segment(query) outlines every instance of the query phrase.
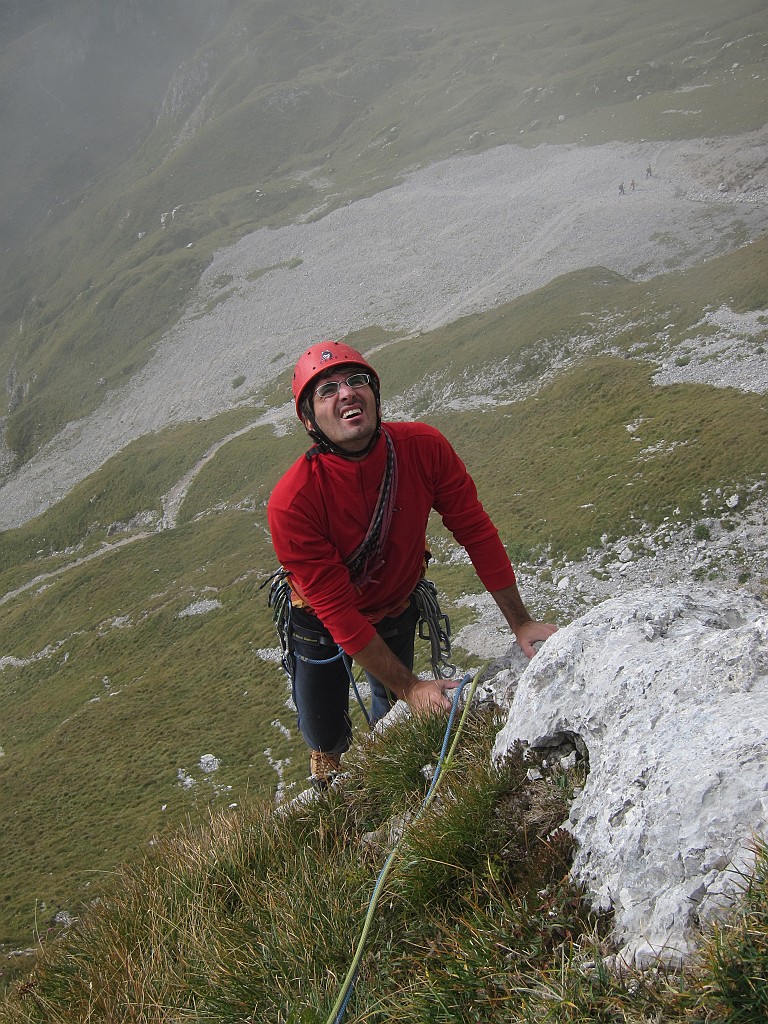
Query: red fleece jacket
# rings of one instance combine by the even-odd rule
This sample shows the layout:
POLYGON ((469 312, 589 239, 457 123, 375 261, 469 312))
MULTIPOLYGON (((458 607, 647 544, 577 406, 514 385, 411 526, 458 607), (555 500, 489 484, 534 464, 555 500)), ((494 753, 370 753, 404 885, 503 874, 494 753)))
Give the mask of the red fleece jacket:
POLYGON ((361 588, 354 587, 344 561, 364 539, 374 510, 386 465, 386 446, 383 436, 362 461, 351 461, 329 453, 297 460, 275 486, 268 503, 268 518, 274 548, 281 565, 291 573, 291 583, 343 649, 352 656, 374 638, 374 623, 403 609, 422 573, 428 516, 433 507, 459 543, 466 549, 484 586, 490 591, 503 589, 515 582, 515 573, 496 529, 478 499, 475 484, 448 440, 437 430, 422 423, 386 423, 396 451, 398 480, 390 531, 382 555, 385 563, 374 573, 375 579, 361 588))

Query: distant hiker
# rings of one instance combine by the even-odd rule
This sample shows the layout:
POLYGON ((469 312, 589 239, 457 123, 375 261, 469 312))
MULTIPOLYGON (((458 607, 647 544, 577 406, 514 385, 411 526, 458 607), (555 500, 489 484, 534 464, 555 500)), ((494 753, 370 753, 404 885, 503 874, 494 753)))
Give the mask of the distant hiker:
POLYGON ((625 187, 623 182, 621 182, 618 187, 620 195, 624 195, 625 193, 625 187))
MULTIPOLYGON (((424 585, 437 602, 434 587, 423 578, 429 558, 426 546, 427 521, 433 507, 469 555, 482 582, 496 602, 525 655, 534 657, 533 644, 550 636, 557 627, 532 620, 518 592, 514 571, 497 531, 478 498, 474 482, 448 440, 436 428, 417 422, 381 422, 380 377, 362 354, 344 343, 326 340, 309 348, 298 360, 292 379, 296 412, 314 443, 277 482, 268 503, 268 519, 274 547, 283 571, 275 575, 283 589, 278 619, 286 671, 290 672, 300 731, 311 751, 310 766, 314 784, 321 789, 338 773, 341 756, 352 743, 348 709, 352 658, 364 669, 371 688, 370 726, 383 717, 399 697, 416 712, 446 711, 450 706, 443 680, 419 679, 413 672, 415 630, 425 611, 424 585)), ((440 626, 435 617, 429 629, 440 626)))
POLYGON ((646 178, 648 178, 652 176, 652 169, 650 164, 646 169, 646 178))
POLYGON ((632 179, 630 183, 631 190, 634 191, 636 188, 636 183, 634 179, 632 179))

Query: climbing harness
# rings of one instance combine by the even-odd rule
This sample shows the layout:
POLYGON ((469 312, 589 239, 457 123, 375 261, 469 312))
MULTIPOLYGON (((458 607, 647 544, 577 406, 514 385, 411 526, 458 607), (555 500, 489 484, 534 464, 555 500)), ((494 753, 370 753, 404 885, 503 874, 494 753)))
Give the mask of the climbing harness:
MULTIPOLYGON (((449 750, 448 745, 461 694, 471 677, 471 673, 466 673, 454 690, 451 707, 440 754, 431 784, 419 810, 412 821, 413 824, 420 819, 434 800, 444 773, 451 765, 467 716, 478 681, 486 666, 483 666, 474 676, 464 703, 464 708, 449 750)), ((327 1024, 341 1024, 353 992, 366 941, 385 880, 396 858, 404 833, 401 834, 388 856, 375 884, 353 959, 340 992, 328 1018, 327 1024)))
MULTIPOLYGON (((280 644, 282 664, 289 677, 293 679, 296 657, 309 664, 326 664, 343 659, 356 698, 370 727, 370 718, 361 699, 351 667, 351 660, 327 633, 295 625, 288 571, 280 567, 261 584, 261 590, 269 584, 268 603, 273 611, 273 619, 280 644), (313 659, 295 653, 293 646, 294 638, 334 650, 328 657, 313 659)), ((451 654, 450 629, 450 620, 441 610, 435 585, 423 576, 413 592, 412 597, 419 613, 418 634, 421 639, 428 640, 430 644, 430 661, 435 679, 451 679, 456 671, 456 666, 448 660, 451 654)))

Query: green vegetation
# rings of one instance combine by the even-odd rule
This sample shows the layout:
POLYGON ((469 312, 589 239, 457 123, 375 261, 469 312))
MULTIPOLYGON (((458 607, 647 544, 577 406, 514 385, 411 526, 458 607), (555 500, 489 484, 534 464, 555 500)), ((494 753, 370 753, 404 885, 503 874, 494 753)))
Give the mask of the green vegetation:
MULTIPOLYGON (((151 434, 133 442, 38 519, 0 536, 0 821, 0 948, 40 953, 33 979, 13 989, 0 1021, 123 1020, 126 1001, 135 1020, 324 1020, 346 966, 380 856, 361 837, 424 796, 420 766, 437 745, 436 723, 404 723, 386 740, 357 751, 345 790, 283 817, 269 809, 276 785, 303 785, 307 754, 296 734, 284 674, 270 657, 276 641, 262 583, 275 566, 263 510, 275 478, 305 447, 299 424, 285 437, 255 421, 291 396, 286 374, 261 395, 248 394, 240 373, 231 382, 242 405, 228 414, 151 434), (160 529, 168 494, 188 477, 174 528, 160 529), (58 910, 78 915, 90 903, 77 928, 59 941, 58 910), (221 761, 213 774, 200 767, 208 752, 221 761)), ((6 438, 20 464, 70 421, 85 415, 136 373, 187 304, 213 252, 256 229, 312 218, 394 184, 410 169, 450 155, 498 145, 676 138, 745 131, 764 123, 766 27, 762 0, 675 2, 547 2, 427 0, 416 4, 235 0, 190 65, 188 106, 148 118, 138 143, 72 199, 56 204, 24 233, 0 281, 0 371, 8 396, 6 438), (696 91, 695 113, 670 117, 683 89, 696 91), (193 109, 201 115, 194 132, 183 130, 193 109), (205 92, 192 87, 204 66, 205 92)), ((410 339, 376 326, 347 339, 375 356, 387 400, 441 427, 455 443, 516 562, 543 550, 575 558, 601 536, 631 535, 638 520, 657 525, 676 506, 689 523, 701 519, 701 493, 749 484, 768 472, 766 397, 690 384, 660 389, 651 380, 661 356, 683 366, 704 312, 724 304, 742 313, 768 307, 768 238, 688 270, 638 284, 598 267, 568 275, 501 308, 410 339), (477 402, 472 410, 445 411, 457 396, 477 402)), ((477 719, 453 785, 457 803, 409 839, 352 1002, 350 1020, 470 1020, 507 1021, 749 1021, 765 1017, 765 850, 742 912, 713 936, 699 968, 682 977, 616 979, 604 969, 607 922, 593 918, 563 880, 571 851, 564 837, 542 841, 565 814, 568 778, 531 787, 517 757, 498 770, 486 767, 493 721, 477 719)), ((437 520, 431 527, 435 578, 456 632, 476 614, 453 601, 479 587, 471 567, 448 563, 448 538, 437 520)), ((1 983, 28 967, 21 957, 2 960, 1 983)), ((237 284, 222 273, 209 309, 237 284)), ((300 267, 299 255, 248 275, 300 267)), ((8 194, 31 189, 2 169, 8 194)), ((0 118, 20 116, 9 102, 0 118)))
MULTIPOLYGON (((3 534, 0 544, 0 656, 18 659, 0 671, 4 727, 0 765, 0 815, 5 822, 0 858, 5 899, 1 944, 26 947, 47 930, 56 911, 82 902, 97 875, 137 852, 154 836, 249 794, 269 795, 279 782, 296 784, 306 777, 306 753, 297 737, 282 670, 255 653, 277 646, 265 592, 257 589, 275 565, 263 509, 279 473, 306 447, 301 427, 279 437, 269 425, 253 426, 260 405, 145 437, 133 443, 37 520, 3 534), (156 530, 166 494, 189 474, 175 529, 156 530), (196 765, 205 752, 221 758, 222 769, 207 783, 196 765), (207 600, 221 603, 203 615, 177 617, 192 604, 207 600), (199 778, 187 791, 178 783, 179 768, 199 778), (76 778, 94 780, 79 790, 76 778)), ((684 520, 701 525, 701 494, 759 479, 768 469, 768 417, 763 396, 697 385, 653 386, 650 376, 664 326, 672 355, 707 308, 728 301, 733 309, 766 308, 768 245, 762 242, 694 269, 638 284, 597 269, 566 276, 530 296, 415 339, 397 340, 381 331, 360 332, 350 340, 365 350, 389 341, 374 356, 388 397, 428 401, 427 419, 444 429, 466 461, 516 563, 533 562, 538 551, 578 557, 605 532, 612 538, 633 534, 639 520, 655 526, 677 506, 684 520), (572 348, 573 365, 524 400, 513 401, 516 374, 529 384, 546 373, 551 359, 572 348), (464 393, 467 378, 479 405, 471 412, 444 413, 434 377, 443 376, 449 397, 464 393), (610 351, 601 355, 602 323, 610 323, 610 351), (586 333, 594 350, 579 354, 578 341, 586 333)), ((477 614, 454 600, 480 588, 471 566, 449 564, 450 544, 438 519, 429 530, 435 557, 432 573, 456 632, 477 614)), ((263 400, 273 409, 288 400, 288 380, 263 400)), ((468 668, 477 660, 457 649, 458 662, 468 668)), ((424 668, 427 644, 418 653, 424 668)))
POLYGON ((248 281, 254 281, 274 270, 281 269, 295 269, 302 264, 303 261, 299 256, 290 260, 283 261, 268 267, 258 268, 252 271, 245 276, 248 281))
POLYGON ((504 431, 498 428, 498 415, 461 413, 432 419, 459 446, 477 478, 484 481, 483 502, 508 539, 535 548, 551 547, 575 559, 607 533, 613 539, 631 530, 634 517, 655 527, 678 506, 686 518, 699 514, 701 494, 710 487, 734 485, 737 481, 768 472, 768 418, 763 397, 691 385, 657 388, 651 384, 647 363, 607 358, 586 361, 535 397, 506 409, 504 431), (627 430, 627 425, 640 415, 644 420, 641 445, 627 430), (519 449, 511 439, 526 438, 519 449), (652 456, 642 452, 659 446, 652 456))
POLYGON ((187 494, 181 510, 180 520, 187 522, 219 505, 232 506, 248 504, 257 509, 260 524, 265 526, 263 508, 274 483, 285 469, 301 452, 301 441, 296 433, 277 438, 268 426, 250 431, 224 445, 214 458, 196 476, 187 494))
POLYGON ((1 943, 30 945, 33 920, 43 933, 57 910, 69 904, 73 893, 84 895, 90 882, 160 831, 236 800, 247 791, 268 795, 278 781, 263 752, 271 748, 275 760, 291 756, 292 748, 272 724, 283 715, 287 689, 281 671, 260 661, 255 651, 275 644, 257 587, 262 574, 254 568, 271 564, 266 539, 248 515, 229 513, 131 545, 75 568, 35 592, 27 592, 3 609, 4 653, 11 651, 21 664, 0 673, 0 689, 4 710, 3 751, 0 768, 4 822, 2 867, 4 900, 1 943), (197 765, 205 753, 214 753, 223 763, 215 778, 207 779, 197 765), (199 601, 215 602, 208 614, 181 614, 199 601), (184 790, 178 772, 183 769, 199 783, 184 790))
POLYGON ((756 1024, 768 1010, 767 962, 768 850, 760 848, 756 872, 742 904, 705 939, 700 959, 684 971, 615 974, 608 969, 610 918, 591 912, 567 877, 573 851, 570 836, 559 827, 584 770, 540 767, 540 779, 529 777, 533 761, 518 747, 493 767, 489 753, 501 721, 486 708, 469 714, 453 760, 447 762, 432 803, 423 810, 430 779, 423 766, 437 763, 446 722, 441 716, 402 721, 350 754, 344 783, 311 802, 298 803, 278 813, 266 803, 250 800, 236 811, 215 811, 209 822, 189 825, 156 844, 143 859, 93 889, 92 900, 67 935, 45 946, 31 972, 18 980, 0 1010, 2 1024, 73 1024, 102 1020, 201 1022, 279 1021, 324 1024, 342 996, 355 949, 364 936, 362 955, 343 1019, 348 1022, 472 1021, 511 1024, 551 1021, 560 1024, 723 1021, 756 1024), (374 883, 395 843, 396 849, 377 901, 372 902, 374 883), (369 904, 375 907, 365 934, 362 925, 369 904))
POLYGON ((84 481, 78 485, 57 505, 18 529, 3 532, 0 542, 0 585, 9 586, 11 581, 3 572, 10 569, 36 574, 52 567, 47 559, 52 556, 56 565, 61 561, 61 553, 80 545, 92 548, 104 540, 109 526, 115 523, 127 524, 143 512, 159 514, 163 509, 161 499, 171 488, 221 436, 246 424, 254 416, 252 410, 232 412, 214 421, 190 423, 155 434, 148 434, 130 444, 84 481))

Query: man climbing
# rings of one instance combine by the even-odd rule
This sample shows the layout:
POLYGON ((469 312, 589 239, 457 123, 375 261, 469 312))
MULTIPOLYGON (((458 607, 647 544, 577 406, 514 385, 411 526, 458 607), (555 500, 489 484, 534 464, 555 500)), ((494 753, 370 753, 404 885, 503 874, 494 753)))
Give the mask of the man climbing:
POLYGON ((469 555, 482 582, 494 598, 526 656, 534 657, 534 643, 545 640, 557 627, 532 620, 518 592, 514 571, 497 531, 478 498, 474 482, 447 439, 437 430, 422 423, 381 422, 380 377, 360 352, 341 342, 325 341, 309 348, 298 360, 292 379, 296 411, 314 444, 279 480, 268 502, 268 518, 273 542, 289 591, 284 603, 282 636, 285 666, 291 675, 300 732, 311 750, 310 766, 314 783, 321 789, 334 776, 351 741, 348 701, 352 658, 364 669, 372 690, 370 725, 384 716, 398 697, 418 713, 450 708, 439 680, 420 679, 413 673, 414 637, 421 611, 414 596, 424 575, 427 520, 433 507, 469 555))

